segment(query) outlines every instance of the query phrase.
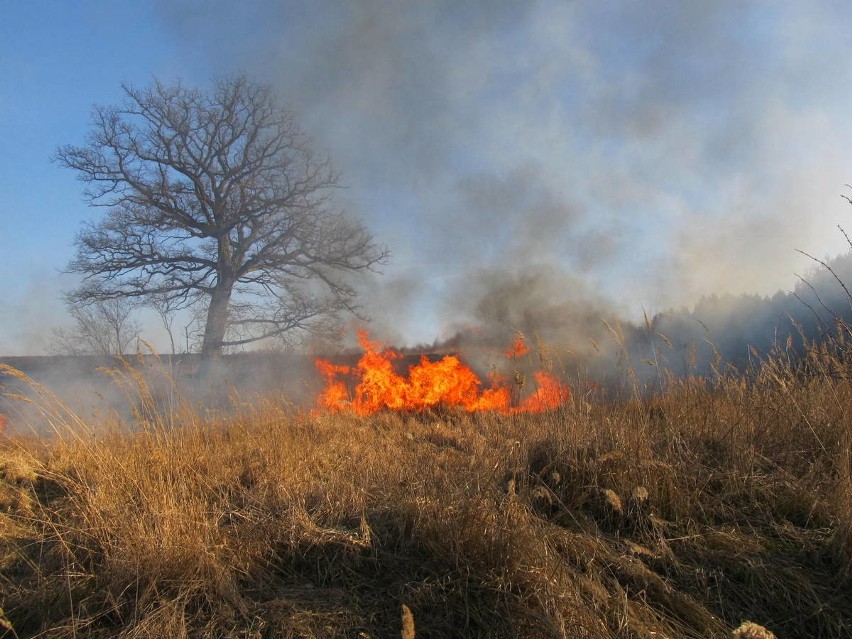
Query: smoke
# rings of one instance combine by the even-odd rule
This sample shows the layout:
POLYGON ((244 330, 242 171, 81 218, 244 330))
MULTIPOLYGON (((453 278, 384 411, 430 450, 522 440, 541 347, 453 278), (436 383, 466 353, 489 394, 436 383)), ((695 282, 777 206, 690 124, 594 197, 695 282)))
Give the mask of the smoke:
POLYGON ((794 248, 830 255, 844 248, 833 227, 847 214, 838 194, 849 177, 843 154, 852 140, 845 118, 850 106, 846 59, 852 47, 840 25, 850 20, 838 3, 822 2, 794 6, 765 3, 642 4, 535 2, 405 3, 370 1, 355 3, 218 3, 172 2, 159 4, 159 15, 201 83, 211 75, 247 70, 270 84, 301 114, 304 127, 340 168, 348 187, 339 200, 351 213, 363 218, 396 255, 383 278, 366 290, 365 305, 383 334, 415 341, 446 336, 470 318, 550 333, 554 322, 534 311, 535 322, 502 305, 510 292, 531 302, 558 314, 579 334, 597 334, 600 315, 639 318, 642 310, 687 305, 708 294, 770 293, 791 286, 804 261, 794 248))
POLYGON ((472 296, 460 290, 448 297, 446 312, 454 312, 459 319, 456 329, 460 331, 473 327, 480 331, 479 336, 489 343, 508 344, 513 333, 520 332, 530 340, 537 338, 580 353, 591 351, 591 340, 599 340, 605 329, 601 319, 611 313, 610 305, 589 289, 583 280, 559 268, 543 266, 529 269, 521 268, 513 273, 503 270, 484 270, 471 273, 471 278, 478 283, 481 294, 472 296))
MULTIPOLYGON (((832 278, 811 272, 812 262, 794 251, 798 247, 822 258, 848 249, 835 226, 848 220, 848 205, 838 195, 852 179, 849 168, 852 58, 852 15, 844 4, 827 0, 805 3, 726 0, 711 3, 615 2, 570 3, 559 0, 293 1, 162 0, 153 4, 154 17, 175 52, 171 79, 206 87, 214 76, 243 72, 272 85, 344 177, 338 205, 363 220, 394 253, 382 276, 359 281, 362 309, 373 337, 395 346, 448 343, 461 346, 481 373, 498 360, 516 332, 554 346, 565 369, 628 357, 648 384, 664 369, 680 373, 708 367, 716 349, 731 361, 748 361, 748 343, 765 350, 803 326, 811 338, 832 322, 820 303, 845 313, 848 301, 832 278), (819 298, 793 275, 798 271, 815 283, 819 298)), ((214 406, 223 399, 222 387, 234 386, 246 391, 284 388, 293 397, 313 397, 309 359, 258 356, 211 373, 216 383, 193 378, 191 362, 178 382, 194 401, 214 406)), ((0 322, 23 326, 12 343, 0 344, 4 355, 41 351, 64 308, 48 291, 72 288, 58 276, 43 272, 0 307, 0 322)), ((126 407, 128 400, 94 373, 93 364, 52 361, 36 376, 86 414, 126 407)), ((157 316, 142 316, 143 336, 162 352, 170 348, 157 316)), ((175 323, 178 352, 188 340, 185 318, 175 323)), ((843 260, 832 262, 852 284, 852 268, 843 260)), ((350 346, 359 320, 353 320, 342 343, 350 346)), ((115 86, 124 81, 146 83, 150 78, 115 78, 115 86)))
POLYGON ((0 307, 0 324, 17 328, 8 334, 7 339, 0 339, 0 352, 4 355, 21 355, 43 351, 46 344, 50 341, 53 330, 59 326, 64 315, 64 308, 61 300, 57 298, 56 292, 69 286, 71 278, 52 272, 47 268, 39 266, 35 268, 26 276, 15 280, 0 307))
POLYGON ((316 379, 313 362, 306 355, 289 352, 256 352, 230 356, 221 361, 210 361, 197 354, 170 356, 139 354, 126 358, 94 356, 36 356, 4 357, 2 362, 19 372, 9 373, 0 370, 0 415, 6 415, 8 431, 17 434, 46 436, 71 434, 81 429, 85 432, 105 432, 113 429, 133 431, 153 426, 170 427, 175 419, 185 421, 190 410, 209 419, 222 418, 251 406, 258 397, 295 409, 310 406, 320 389, 320 380, 316 379))

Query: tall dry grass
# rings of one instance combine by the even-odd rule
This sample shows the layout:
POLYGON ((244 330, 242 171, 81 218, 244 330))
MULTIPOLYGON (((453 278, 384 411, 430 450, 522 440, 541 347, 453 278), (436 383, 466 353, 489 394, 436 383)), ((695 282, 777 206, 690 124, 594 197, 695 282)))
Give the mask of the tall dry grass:
POLYGON ((131 369, 117 375, 140 397, 132 428, 119 421, 92 429, 43 392, 40 399, 55 428, 52 439, 7 437, 0 448, 0 635, 19 637, 538 637, 728 637, 760 626, 780 637, 852 637, 851 365, 842 337, 795 356, 779 351, 744 374, 722 371, 713 379, 667 380, 663 394, 614 400, 577 396, 566 408, 540 415, 380 415, 372 418, 303 414, 281 400, 235 398, 232 410, 208 415, 186 403, 157 401, 131 369))

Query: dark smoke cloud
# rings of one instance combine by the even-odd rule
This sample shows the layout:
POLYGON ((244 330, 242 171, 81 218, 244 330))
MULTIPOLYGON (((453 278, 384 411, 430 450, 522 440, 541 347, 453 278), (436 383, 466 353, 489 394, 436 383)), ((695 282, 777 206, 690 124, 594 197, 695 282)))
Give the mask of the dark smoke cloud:
POLYGON ((590 290, 584 280, 556 266, 521 267, 515 270, 501 269, 478 270, 470 273, 472 284, 469 290, 463 286, 448 298, 446 312, 455 313, 459 320, 459 330, 469 327, 491 331, 484 340, 491 343, 508 344, 514 332, 520 332, 530 340, 538 338, 584 354, 591 348, 589 339, 600 339, 605 327, 600 319, 612 313, 609 303, 590 290))

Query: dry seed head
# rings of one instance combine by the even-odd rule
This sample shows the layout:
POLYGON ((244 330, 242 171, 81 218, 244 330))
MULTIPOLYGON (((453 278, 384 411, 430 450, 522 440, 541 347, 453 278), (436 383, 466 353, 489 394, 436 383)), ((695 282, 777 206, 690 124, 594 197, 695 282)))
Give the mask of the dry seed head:
POLYGON ((621 515, 623 512, 623 506, 620 497, 612 489, 602 489, 601 494, 606 504, 617 514, 621 515))
POLYGON ((372 530, 367 521, 365 516, 363 514, 360 519, 359 530, 359 534, 362 540, 365 545, 370 546, 372 542, 372 530))
POLYGON ((415 627, 413 614, 407 605, 403 604, 402 607, 402 624, 401 639, 415 639, 415 627))
POLYGON ((632 541, 627 538, 624 542, 629 552, 633 555, 642 557, 653 558, 655 557, 655 553, 648 548, 632 541))
POLYGON ((538 486, 532 490, 530 497, 535 502, 543 505, 552 506, 556 499, 555 495, 545 486, 538 486))
POLYGON ((736 639, 776 639, 776 635, 762 626, 752 622, 747 622, 742 623, 739 627, 734 630, 732 636, 736 639))
POLYGON ((633 489, 631 497, 633 501, 638 504, 643 503, 647 501, 649 497, 649 493, 647 489, 643 486, 638 486, 633 489))

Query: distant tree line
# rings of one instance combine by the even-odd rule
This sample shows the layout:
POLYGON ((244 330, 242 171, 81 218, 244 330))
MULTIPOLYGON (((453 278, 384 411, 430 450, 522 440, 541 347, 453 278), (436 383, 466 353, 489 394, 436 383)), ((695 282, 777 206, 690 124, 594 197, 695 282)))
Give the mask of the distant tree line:
POLYGON ((724 365, 744 369, 757 358, 779 349, 794 355, 801 350, 805 341, 814 342, 827 337, 838 338, 838 330, 846 334, 852 326, 852 300, 841 282, 852 282, 852 251, 827 261, 802 278, 790 292, 780 291, 769 297, 751 294, 705 296, 692 308, 667 311, 653 316, 646 327, 630 326, 626 340, 635 365, 649 376, 657 375, 656 368, 681 376, 692 373, 708 374, 714 365, 724 365))

